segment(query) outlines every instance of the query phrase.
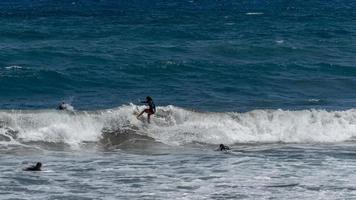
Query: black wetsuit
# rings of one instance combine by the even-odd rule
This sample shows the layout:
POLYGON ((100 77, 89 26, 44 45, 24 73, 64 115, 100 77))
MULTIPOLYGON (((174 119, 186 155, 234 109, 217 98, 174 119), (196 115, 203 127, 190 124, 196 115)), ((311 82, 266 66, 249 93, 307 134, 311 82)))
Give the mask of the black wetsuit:
POLYGON ((227 146, 223 144, 220 144, 219 149, 221 151, 225 151, 230 150, 230 147, 227 146))
POLYGON ((28 171, 41 171, 42 164, 41 163, 37 163, 36 165, 29 167, 28 167, 23 170, 28 171))
POLYGON ((64 103, 60 104, 57 108, 59 110, 65 110, 66 108, 65 104, 64 103))

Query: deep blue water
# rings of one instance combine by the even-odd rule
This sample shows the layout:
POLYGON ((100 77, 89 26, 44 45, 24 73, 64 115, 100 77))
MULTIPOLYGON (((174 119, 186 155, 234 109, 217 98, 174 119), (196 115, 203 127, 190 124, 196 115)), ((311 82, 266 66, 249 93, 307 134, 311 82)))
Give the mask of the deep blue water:
POLYGON ((223 0, 191 1, 160 0, 148 1, 96 1, 92 0, 74 1, 55 1, 6 0, 0 2, 0 107, 4 109, 35 109, 55 107, 62 100, 70 102, 75 108, 89 110, 114 107, 138 101, 148 95, 152 96, 158 105, 173 105, 194 109, 212 111, 243 111, 265 108, 299 109, 318 108, 335 110, 353 108, 356 103, 356 3, 351 0, 325 1, 281 1, 246 0, 242 1, 223 0))
POLYGON ((130 0, 0 0, 0 199, 219 199, 355 199, 356 195, 356 47, 356 0, 130 0), (146 123, 146 115, 139 119, 133 114, 145 109, 137 103, 148 95, 152 96, 158 106, 150 124, 146 123), (43 162, 43 172, 30 172, 21 170, 37 162, 43 162), (70 103, 76 110, 59 111, 54 109, 62 100, 70 103), (232 147, 228 152, 215 151, 221 143, 232 147))

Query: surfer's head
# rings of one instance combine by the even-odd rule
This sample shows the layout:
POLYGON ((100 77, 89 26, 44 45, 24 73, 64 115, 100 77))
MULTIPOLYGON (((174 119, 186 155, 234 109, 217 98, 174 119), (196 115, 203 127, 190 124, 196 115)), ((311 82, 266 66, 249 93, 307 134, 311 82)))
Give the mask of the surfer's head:
POLYGON ((42 163, 41 162, 37 162, 36 165, 28 167, 23 170, 27 171, 41 171, 42 163))
POLYGON ((219 147, 220 152, 221 151, 225 151, 230 150, 230 147, 227 146, 223 144, 220 144, 219 147))
POLYGON ((41 169, 42 165, 42 163, 41 162, 37 162, 36 167, 35 165, 36 169, 41 169))
POLYGON ((225 148, 226 147, 222 144, 219 145, 220 150, 224 150, 225 148))
POLYGON ((149 96, 147 96, 146 99, 148 101, 152 101, 152 98, 149 96))

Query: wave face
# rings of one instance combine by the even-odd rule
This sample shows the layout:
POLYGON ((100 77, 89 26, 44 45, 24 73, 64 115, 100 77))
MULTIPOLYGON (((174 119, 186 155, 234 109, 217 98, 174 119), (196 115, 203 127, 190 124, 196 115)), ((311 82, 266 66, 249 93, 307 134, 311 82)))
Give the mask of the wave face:
POLYGON ((28 111, 0 111, 0 137, 1 145, 17 144, 21 145, 36 143, 63 144, 73 147, 78 147, 84 143, 91 142, 101 144, 115 145, 130 140, 145 140, 159 142, 170 145, 183 145, 195 143, 210 144, 216 144, 223 143, 227 144, 244 143, 274 143, 278 142, 289 143, 311 143, 340 142, 350 140, 356 136, 356 109, 342 111, 308 110, 293 111, 277 110, 256 110, 244 113, 205 113, 192 111, 173 106, 159 107, 157 114, 153 117, 151 125, 146 123, 146 118, 137 119, 133 113, 144 108, 131 104, 112 109, 88 112, 83 111, 69 112, 62 112, 54 110, 28 111))

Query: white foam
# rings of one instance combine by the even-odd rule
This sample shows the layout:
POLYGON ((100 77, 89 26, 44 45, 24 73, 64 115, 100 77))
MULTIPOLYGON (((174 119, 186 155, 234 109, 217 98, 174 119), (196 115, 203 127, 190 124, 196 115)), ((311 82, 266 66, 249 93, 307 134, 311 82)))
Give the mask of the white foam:
POLYGON ((61 106, 63 106, 63 110, 71 111, 74 112, 75 111, 73 106, 67 103, 65 103, 61 106))
POLYGON ((245 113, 198 113, 189 111, 174 107, 168 107, 161 109, 172 112, 171 124, 167 126, 152 126, 148 132, 153 137, 163 142, 173 144, 182 144, 194 142, 200 142, 212 144, 227 143, 225 144, 242 143, 256 143, 275 142, 298 143, 321 142, 339 142, 349 140, 356 135, 356 110, 339 111, 331 112, 323 110, 307 110, 295 111, 273 110, 257 110, 245 113))
POLYGON ((322 100, 318 99, 308 99, 309 102, 320 102, 322 100))
POLYGON ((265 13, 261 12, 250 12, 246 13, 246 15, 262 15, 265 13))
MULTIPOLYGON (((201 143, 218 144, 279 142, 293 143, 338 142, 349 140, 356 136, 356 109, 342 111, 308 110, 293 111, 279 110, 256 110, 244 113, 204 113, 191 111, 173 106, 159 107, 157 113, 152 119, 152 124, 147 124, 144 120, 138 121, 133 113, 136 109, 141 110, 145 107, 138 107, 132 104, 113 109, 90 112, 64 112, 53 110, 31 111, 0 111, 0 134, 4 135, 9 128, 18 132, 16 139, 11 137, 11 143, 22 141, 38 141, 60 143, 65 143, 75 147, 84 142, 96 142, 101 138, 103 129, 108 130, 114 130, 129 126, 133 126, 139 129, 137 133, 146 134, 158 141, 172 145, 182 145, 197 142, 201 143)), ((2 140, 1 144, 7 142, 2 140)))
POLYGON ((4 68, 9 70, 12 69, 21 69, 24 67, 17 65, 11 65, 6 67, 4 68))

